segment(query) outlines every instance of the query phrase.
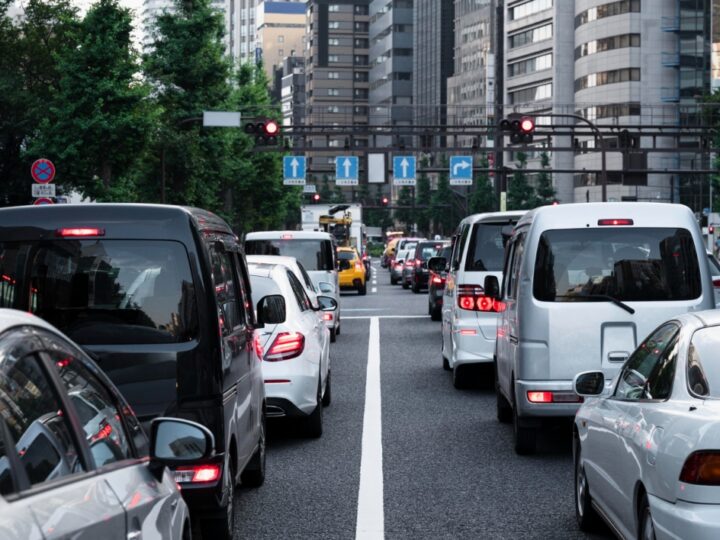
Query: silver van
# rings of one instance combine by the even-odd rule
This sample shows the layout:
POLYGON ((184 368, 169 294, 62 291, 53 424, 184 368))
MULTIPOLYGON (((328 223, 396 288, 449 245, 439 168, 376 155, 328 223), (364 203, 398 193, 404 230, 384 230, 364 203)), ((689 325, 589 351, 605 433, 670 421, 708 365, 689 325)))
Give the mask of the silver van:
POLYGON ((495 347, 495 338, 498 315, 497 306, 484 294, 483 283, 486 276, 492 275, 501 280, 504 257, 504 244, 503 231, 507 236, 525 211, 515 211, 475 214, 464 218, 460 223, 453 238, 453 248, 450 262, 436 257, 427 262, 430 269, 437 272, 448 271, 442 307, 442 347, 443 367, 453 372, 453 383, 456 388, 466 388, 475 382, 469 369, 475 364, 492 364, 495 347))
POLYGON ((517 223, 507 247, 502 288, 494 276, 485 280, 485 291, 503 307, 497 329, 496 354, 497 417, 501 421, 514 423, 515 449, 520 455, 535 452, 537 430, 544 418, 574 416, 581 399, 573 391, 572 380, 578 372, 602 369, 608 381, 613 378, 633 350, 660 323, 681 313, 714 308, 714 292, 701 234, 692 212, 683 205, 656 203, 587 203, 542 207, 528 213, 517 223))

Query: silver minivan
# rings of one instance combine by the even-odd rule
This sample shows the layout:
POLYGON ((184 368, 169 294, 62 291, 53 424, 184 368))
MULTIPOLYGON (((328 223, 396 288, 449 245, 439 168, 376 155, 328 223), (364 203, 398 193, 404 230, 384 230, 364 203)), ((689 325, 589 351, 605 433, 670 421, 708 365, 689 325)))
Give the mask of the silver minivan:
POLYGON ((573 391, 572 380, 578 372, 602 369, 608 381, 612 379, 637 345, 663 321, 685 312, 714 308, 714 293, 701 234, 692 212, 683 205, 656 203, 585 203, 542 207, 526 214, 517 224, 507 247, 502 288, 494 276, 485 280, 485 291, 503 307, 497 329, 496 354, 497 415, 499 420, 514 423, 515 451, 522 454, 535 452, 537 430, 544 418, 574 416, 581 399, 573 391))

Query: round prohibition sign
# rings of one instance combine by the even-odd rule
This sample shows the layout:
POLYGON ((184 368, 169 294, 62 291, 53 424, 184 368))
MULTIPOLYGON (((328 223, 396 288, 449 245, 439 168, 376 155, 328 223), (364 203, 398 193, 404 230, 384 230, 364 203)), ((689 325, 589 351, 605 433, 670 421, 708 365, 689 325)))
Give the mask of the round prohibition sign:
POLYGON ((34 205, 50 205, 54 204, 53 200, 49 198, 37 198, 33 204, 34 205))
POLYGON ((54 164, 48 159, 41 158, 34 162, 31 167, 31 175, 34 181, 41 184, 45 184, 49 183, 54 179, 56 171, 54 164))

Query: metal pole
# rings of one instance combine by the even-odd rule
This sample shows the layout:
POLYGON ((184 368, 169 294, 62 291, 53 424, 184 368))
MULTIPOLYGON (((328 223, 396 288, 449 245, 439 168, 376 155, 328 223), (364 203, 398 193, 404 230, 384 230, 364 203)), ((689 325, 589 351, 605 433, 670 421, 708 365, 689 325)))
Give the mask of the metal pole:
POLYGON ((495 48, 495 71, 494 122, 494 138, 493 145, 495 158, 494 167, 497 172, 495 177, 496 193, 499 200, 499 207, 502 212, 505 199, 504 193, 507 185, 504 163, 504 135, 499 125, 499 121, 504 117, 504 50, 505 44, 504 39, 504 0, 496 0, 495 21, 493 27, 495 34, 494 38, 495 48))
POLYGON ((161 158, 161 175, 160 196, 160 200, 161 204, 165 204, 166 200, 165 198, 166 184, 166 147, 165 142, 162 143, 161 158))

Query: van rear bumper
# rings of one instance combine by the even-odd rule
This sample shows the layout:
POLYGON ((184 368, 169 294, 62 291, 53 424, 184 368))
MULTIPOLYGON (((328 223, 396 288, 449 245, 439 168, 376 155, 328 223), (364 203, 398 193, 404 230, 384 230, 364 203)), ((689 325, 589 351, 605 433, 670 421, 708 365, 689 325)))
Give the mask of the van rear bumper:
POLYGON ((578 399, 573 389, 572 380, 546 380, 542 381, 528 380, 516 380, 515 385, 515 393, 518 409, 518 416, 523 417, 574 417, 582 401, 568 401, 572 399, 578 399), (528 393, 532 391, 538 391, 553 392, 553 403, 533 403, 528 400, 528 393))
POLYGON ((456 320, 452 328, 453 336, 452 336, 454 348, 452 362, 452 366, 468 364, 493 363, 495 348, 495 339, 487 339, 483 334, 477 322, 472 320, 456 320))

